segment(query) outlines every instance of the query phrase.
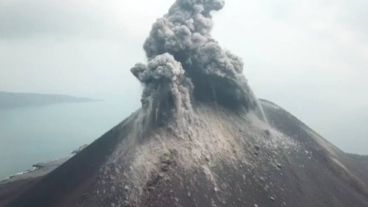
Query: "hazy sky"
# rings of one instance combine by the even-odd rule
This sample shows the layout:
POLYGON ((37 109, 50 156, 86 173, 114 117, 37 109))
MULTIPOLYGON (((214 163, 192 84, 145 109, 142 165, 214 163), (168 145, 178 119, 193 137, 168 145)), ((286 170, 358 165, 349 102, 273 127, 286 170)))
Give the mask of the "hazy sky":
MULTIPOLYGON (((258 97, 271 100, 292 112, 327 138, 346 151, 364 153, 368 154, 368 120, 368 61, 368 0, 259 0, 255 1, 241 0, 228 0, 224 10, 216 14, 213 35, 223 46, 244 59, 246 77, 258 97)), ((58 93, 94 97, 102 97, 110 95, 130 96, 135 100, 139 99, 141 87, 138 82, 130 73, 129 69, 137 62, 145 60, 142 45, 154 20, 165 13, 174 0, 131 0, 0 0, 0 90, 29 92, 58 93)))

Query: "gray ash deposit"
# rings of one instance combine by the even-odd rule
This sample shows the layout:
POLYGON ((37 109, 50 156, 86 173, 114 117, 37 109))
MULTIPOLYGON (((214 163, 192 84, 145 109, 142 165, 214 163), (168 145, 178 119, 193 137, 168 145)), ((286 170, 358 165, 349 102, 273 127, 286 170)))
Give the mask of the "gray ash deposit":
POLYGON ((224 49, 210 36, 213 12, 223 8, 224 2, 220 0, 177 0, 166 15, 155 23, 149 36, 144 45, 147 57, 147 64, 136 64, 131 71, 144 86, 141 108, 117 126, 52 172, 36 181, 19 195, 9 200, 5 206, 14 207, 59 207, 63 206, 74 207, 80 206, 93 207, 107 206, 116 207, 137 207, 190 206, 207 207, 251 206, 334 207, 368 207, 368 188, 367 169, 353 156, 346 154, 338 149, 283 109, 268 101, 258 101, 248 85, 243 72, 243 64, 239 57, 224 49))

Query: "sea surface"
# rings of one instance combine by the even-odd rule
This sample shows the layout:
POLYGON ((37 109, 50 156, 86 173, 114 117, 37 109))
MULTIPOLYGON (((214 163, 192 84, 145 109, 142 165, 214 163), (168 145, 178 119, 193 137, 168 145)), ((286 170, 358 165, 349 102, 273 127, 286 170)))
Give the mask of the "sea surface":
POLYGON ((92 102, 59 104, 35 107, 24 107, 6 110, 0 110, 0 180, 15 174, 32 168, 32 165, 41 162, 45 162, 65 157, 81 146, 92 142, 113 127, 122 121, 139 107, 139 101, 128 101, 123 98, 110 97, 101 101, 92 102))
MULTIPOLYGON (((139 98, 133 100, 128 97, 106 97, 102 101, 78 103, 67 103, 44 106, 32 107, 22 107, 4 110, 0 109, 0 180, 4 179, 12 175, 31 169, 33 164, 50 161, 66 157, 81 146, 92 142, 123 120, 140 107, 139 98)), ((347 152, 363 154, 368 155, 367 129, 364 125, 368 120, 368 113, 364 114, 360 113, 351 113, 343 119, 336 118, 333 122, 330 121, 325 123, 318 120, 308 119, 308 116, 304 116, 300 115, 301 120, 309 120, 308 124, 315 130, 343 150, 347 152), (364 117, 359 119, 356 117, 364 117)))

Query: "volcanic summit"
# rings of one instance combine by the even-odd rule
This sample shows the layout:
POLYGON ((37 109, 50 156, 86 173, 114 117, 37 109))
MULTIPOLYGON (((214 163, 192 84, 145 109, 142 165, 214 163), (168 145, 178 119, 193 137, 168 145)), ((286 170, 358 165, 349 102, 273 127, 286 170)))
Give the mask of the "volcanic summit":
POLYGON ((155 22, 144 46, 148 63, 138 63, 131 70, 133 74, 142 84, 144 88, 141 100, 143 106, 118 125, 55 170, 30 182, 15 195, 8 198, 3 206, 16 207, 162 207, 168 206, 227 207, 361 207, 368 207, 368 159, 347 154, 338 149, 292 115, 272 102, 257 99, 250 88, 244 75, 242 59, 225 50, 210 35, 213 24, 212 18, 213 12, 220 10, 225 6, 223 0, 177 0, 166 15, 155 22))

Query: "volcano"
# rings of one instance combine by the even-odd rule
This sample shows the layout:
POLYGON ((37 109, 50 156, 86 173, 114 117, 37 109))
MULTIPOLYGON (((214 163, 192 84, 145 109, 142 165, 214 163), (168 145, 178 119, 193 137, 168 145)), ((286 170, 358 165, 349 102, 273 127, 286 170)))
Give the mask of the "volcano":
POLYGON ((347 154, 337 148, 285 110, 271 102, 257 99, 248 85, 243 72, 243 64, 240 58, 222 48, 211 36, 213 12, 222 9, 224 5, 223 0, 177 0, 164 17, 158 19, 144 45, 147 57, 147 64, 137 63, 131 70, 144 87, 141 101, 143 106, 118 125, 60 166, 46 175, 36 178, 12 198, 8 198, 4 206, 13 207, 161 207, 169 206, 182 207, 196 206, 201 207, 287 207, 368 207, 368 158, 347 154))

